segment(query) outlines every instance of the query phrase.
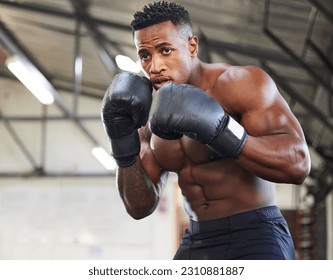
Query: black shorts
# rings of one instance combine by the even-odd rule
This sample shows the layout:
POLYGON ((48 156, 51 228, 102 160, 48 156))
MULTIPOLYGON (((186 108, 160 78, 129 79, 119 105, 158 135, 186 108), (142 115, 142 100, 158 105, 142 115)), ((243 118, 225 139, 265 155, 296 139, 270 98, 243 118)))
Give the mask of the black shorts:
POLYGON ((174 258, 176 260, 187 259, 237 260, 272 260, 295 259, 295 254, 294 245, 287 224, 278 207, 274 206, 270 206, 210 221, 197 222, 191 220, 188 229, 186 229, 177 252, 174 258))

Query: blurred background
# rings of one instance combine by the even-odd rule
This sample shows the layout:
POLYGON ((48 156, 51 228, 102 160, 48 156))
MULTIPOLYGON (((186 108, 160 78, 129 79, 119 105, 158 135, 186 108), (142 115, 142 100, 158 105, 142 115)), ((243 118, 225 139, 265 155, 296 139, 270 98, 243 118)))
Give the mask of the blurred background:
MULTIPOLYGON (((161 202, 156 212, 146 219, 136 221, 128 216, 120 200, 116 186, 114 165, 108 157, 106 163, 99 157, 109 153, 109 145, 100 120, 100 108, 102 97, 113 76, 121 71, 140 72, 130 26, 133 13, 151 1, 113 0, 48 0, 14 1, 0 0, 0 259, 171 259, 187 222, 183 212, 176 175, 172 174, 161 202), (36 97, 31 92, 43 93, 36 97)), ((294 239, 298 259, 333 259, 333 121, 333 1, 329 0, 181 0, 175 2, 184 5, 190 13, 195 33, 200 37, 200 58, 207 62, 226 62, 236 65, 258 65, 272 76, 303 128, 311 154, 312 170, 304 184, 299 186, 278 184, 276 201, 288 221, 294 239)))

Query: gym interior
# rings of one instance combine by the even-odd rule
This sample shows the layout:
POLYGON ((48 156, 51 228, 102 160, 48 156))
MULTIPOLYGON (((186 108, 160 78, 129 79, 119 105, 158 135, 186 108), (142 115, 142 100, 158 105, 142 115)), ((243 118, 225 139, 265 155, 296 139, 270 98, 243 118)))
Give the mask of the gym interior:
MULTIPOLYGON (((183 231, 187 225, 176 175, 171 173, 167 186, 157 210, 144 220, 134 220, 126 212, 117 190, 115 165, 101 162, 97 155, 109 155, 110 147, 101 122, 101 102, 106 89, 115 75, 122 71, 139 72, 137 55, 130 26, 132 14, 151 1, 113 0, 50 0, 20 1, 0 0, 0 259, 52 259, 134 259, 167 260, 173 257, 183 231), (10 69, 10 63, 20 61, 40 79, 38 83, 51 90, 51 98, 41 100, 32 95, 27 86, 10 69)), ((235 65, 253 65, 261 67, 273 78, 286 101, 302 126, 311 155, 311 172, 302 185, 276 184, 276 202, 289 224, 296 250, 296 258, 300 260, 333 260, 333 17, 333 2, 329 0, 208 0, 177 0, 176 2, 185 6, 190 13, 194 30, 200 40, 199 57, 206 62, 225 62, 235 65)))

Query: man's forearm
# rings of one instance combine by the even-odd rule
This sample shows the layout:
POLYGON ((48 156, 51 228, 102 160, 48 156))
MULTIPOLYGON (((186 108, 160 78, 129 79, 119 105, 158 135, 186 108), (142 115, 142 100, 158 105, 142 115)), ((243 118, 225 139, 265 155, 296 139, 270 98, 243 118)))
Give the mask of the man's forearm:
POLYGON ((128 213, 135 219, 140 219, 145 217, 151 214, 155 209, 158 203, 159 197, 157 190, 153 183, 147 175, 142 166, 141 162, 138 159, 132 166, 128 167, 119 167, 117 177, 118 190, 128 213))

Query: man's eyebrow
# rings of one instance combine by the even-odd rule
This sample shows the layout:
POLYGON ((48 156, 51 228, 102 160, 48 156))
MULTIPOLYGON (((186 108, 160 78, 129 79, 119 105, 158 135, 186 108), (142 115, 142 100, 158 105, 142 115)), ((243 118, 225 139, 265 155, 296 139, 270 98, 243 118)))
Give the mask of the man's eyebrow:
POLYGON ((155 48, 159 48, 167 46, 172 46, 172 44, 171 43, 163 42, 161 43, 156 45, 155 48))
POLYGON ((138 55, 140 55, 140 54, 148 52, 148 50, 146 49, 142 49, 138 50, 138 55))
MULTIPOLYGON (((159 49, 159 48, 168 46, 172 46, 172 44, 171 43, 163 42, 161 43, 160 43, 154 46, 155 49, 159 49)), ((143 48, 139 50, 138 49, 138 54, 149 52, 148 49, 144 48, 143 48)))

